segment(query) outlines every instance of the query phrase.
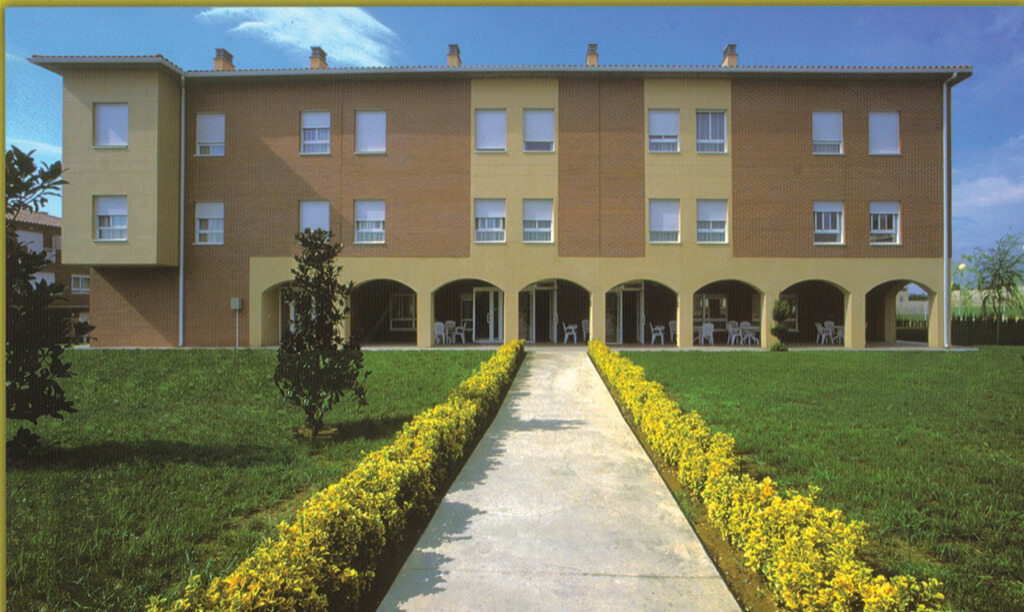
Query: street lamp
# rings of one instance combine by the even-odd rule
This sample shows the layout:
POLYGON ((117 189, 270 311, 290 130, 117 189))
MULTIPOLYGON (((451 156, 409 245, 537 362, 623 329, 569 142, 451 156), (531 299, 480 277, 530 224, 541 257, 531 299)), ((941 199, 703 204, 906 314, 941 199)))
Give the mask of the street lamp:
MULTIPOLYGON (((963 295, 964 293, 962 284, 959 284, 960 288, 958 294, 958 318, 962 320, 962 309, 963 295)), ((961 262, 957 267, 958 272, 961 273, 967 268, 966 262, 961 262)))

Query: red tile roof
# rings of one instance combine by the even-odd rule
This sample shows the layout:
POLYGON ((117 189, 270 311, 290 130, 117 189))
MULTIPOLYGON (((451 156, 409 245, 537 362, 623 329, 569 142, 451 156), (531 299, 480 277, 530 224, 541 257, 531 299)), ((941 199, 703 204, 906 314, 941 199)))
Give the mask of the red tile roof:
POLYGON ((61 227, 62 218, 55 217, 43 212, 21 211, 17 217, 17 222, 21 223, 41 225, 55 227, 61 227))

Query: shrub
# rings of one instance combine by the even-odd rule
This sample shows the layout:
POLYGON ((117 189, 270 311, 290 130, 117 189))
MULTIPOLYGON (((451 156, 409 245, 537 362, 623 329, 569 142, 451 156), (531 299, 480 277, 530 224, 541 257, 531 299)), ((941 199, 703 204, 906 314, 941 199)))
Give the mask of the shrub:
POLYGON ((840 511, 821 508, 815 504, 815 489, 805 496, 779 490, 769 478, 758 481, 740 471, 733 438, 726 433, 712 433, 698 413, 684 411, 667 396, 660 384, 646 380, 643 370, 598 341, 590 341, 589 352, 595 366, 623 410, 630 417, 664 461, 678 470, 679 480, 705 504, 709 517, 725 538, 742 552, 746 564, 762 574, 780 605, 792 610, 873 611, 936 610, 943 600, 937 580, 922 581, 906 576, 887 577, 874 574, 863 558, 865 523, 845 520, 840 511))

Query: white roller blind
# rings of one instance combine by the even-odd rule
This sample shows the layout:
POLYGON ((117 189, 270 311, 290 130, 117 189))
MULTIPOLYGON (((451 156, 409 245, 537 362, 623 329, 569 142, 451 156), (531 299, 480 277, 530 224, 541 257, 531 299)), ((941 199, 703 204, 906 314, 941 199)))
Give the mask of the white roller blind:
POLYGON ((128 104, 95 104, 95 146, 127 146, 128 140, 128 104))
POLYGON ((678 110, 649 110, 649 135, 673 135, 678 136, 679 132, 679 115, 678 110))
POLYGON ((870 214, 899 214, 899 202, 870 202, 870 214))
POLYGON ((537 142, 549 142, 554 140, 554 114, 553 110, 524 110, 524 141, 537 142))
POLYGON ((727 202, 724 200, 697 200, 697 221, 724 221, 727 217, 727 202))
POLYGON ((356 111, 356 152, 384 152, 386 148, 386 111, 356 111))
POLYGON ((869 114, 869 154, 898 154, 900 150, 899 127, 899 112, 877 112, 869 114))
POLYGON ((527 199, 523 201, 523 219, 535 221, 548 221, 552 219, 552 214, 553 204, 552 200, 538 199, 527 199))
POLYGON ((223 143, 225 130, 225 115, 221 114, 211 114, 206 113, 197 115, 197 141, 200 143, 223 143))
POLYGON ((505 217, 505 201, 501 199, 479 199, 475 201, 476 217, 481 218, 501 218, 505 217))
POLYGON ((385 221, 385 204, 384 200, 359 200, 355 202, 355 221, 385 221))
POLYGON ((506 150, 506 110, 476 110, 476 130, 475 137, 477 150, 506 150))
POLYGON ((223 219, 224 213, 223 203, 196 203, 196 217, 203 219, 223 219))
POLYGON ((302 112, 302 129, 326 129, 330 127, 330 112, 302 112))
POLYGON ((679 200, 650 200, 650 232, 679 232, 679 200))
POLYGON ((812 116, 812 121, 813 139, 816 141, 842 141, 842 129, 843 121, 842 112, 814 112, 812 116))
POLYGON ((300 203, 300 230, 311 229, 329 229, 329 203, 325 201, 304 201, 300 203))
POLYGON ((127 196, 98 196, 95 198, 96 214, 99 216, 127 216, 127 196))
POLYGON ((827 201, 814 202, 814 212, 843 212, 843 202, 827 201))

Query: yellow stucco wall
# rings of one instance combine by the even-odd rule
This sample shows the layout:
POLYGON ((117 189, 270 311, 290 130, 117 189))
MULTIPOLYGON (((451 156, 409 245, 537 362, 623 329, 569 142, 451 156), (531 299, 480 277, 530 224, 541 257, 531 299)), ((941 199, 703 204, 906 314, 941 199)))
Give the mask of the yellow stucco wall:
POLYGON ((63 163, 67 170, 64 176, 68 182, 63 191, 64 258, 67 263, 98 265, 153 265, 176 266, 178 262, 178 190, 180 95, 176 78, 158 68, 73 70, 64 75, 63 163), (100 242, 95 241, 94 196, 127 195, 128 217, 128 237, 126 241, 100 242), (94 105, 98 103, 128 103, 128 145, 120 148, 94 148, 94 105))

